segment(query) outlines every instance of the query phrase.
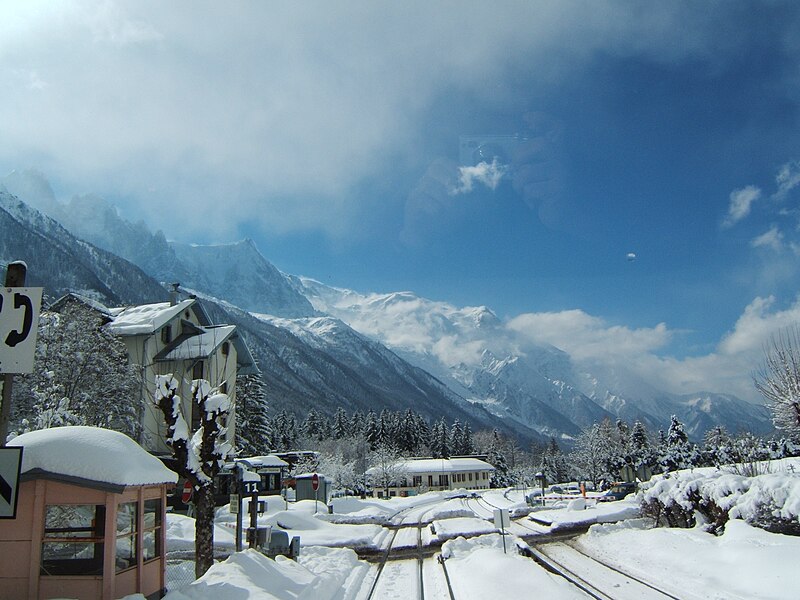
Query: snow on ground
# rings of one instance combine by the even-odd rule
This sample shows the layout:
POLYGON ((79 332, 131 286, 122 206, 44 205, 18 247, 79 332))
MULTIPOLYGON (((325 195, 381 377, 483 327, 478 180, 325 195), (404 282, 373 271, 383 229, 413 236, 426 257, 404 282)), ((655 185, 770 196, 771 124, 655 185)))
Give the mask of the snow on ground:
MULTIPOLYGON (((427 521, 434 515, 447 518, 435 518, 436 539, 445 540, 442 551, 456 598, 526 597, 533 591, 551 600, 585 598, 569 584, 517 553, 514 535, 505 536, 507 553, 503 554, 503 540, 490 521, 461 513, 476 500, 452 498, 452 494, 439 493, 387 500, 342 498, 334 501, 335 517, 350 515, 360 524, 330 522, 328 511, 314 515, 314 501, 291 503, 286 511, 283 501, 270 502, 268 513, 259 518, 259 524, 280 527, 301 538, 302 550, 297 563, 284 559, 271 560, 252 550, 233 555, 226 561, 215 565, 202 579, 169 593, 169 600, 197 600, 227 598, 282 600, 359 600, 366 598, 377 568, 357 558, 354 552, 341 546, 380 547, 388 542, 389 530, 376 524, 398 515, 427 521)), ((800 538, 765 532, 738 520, 729 522, 723 535, 717 537, 699 529, 653 529, 648 521, 638 518, 638 505, 633 499, 599 504, 576 510, 550 508, 533 514, 553 524, 541 530, 563 529, 593 522, 625 520, 618 523, 597 524, 574 541, 580 549, 662 587, 683 598, 788 600, 796 598, 800 580, 793 558, 800 555, 800 538)), ((404 597, 418 584, 414 562, 404 561, 385 571, 381 585, 387 599, 404 597)), ((178 515, 168 515, 166 547, 191 549, 194 521, 178 515)), ((442 570, 433 558, 424 562, 426 596, 443 597, 445 586, 442 570)), ((495 507, 519 508, 523 497, 521 492, 494 490, 482 496, 485 502, 495 507)), ((225 508, 218 510, 217 545, 232 548, 231 516, 225 508)), ((423 528, 423 539, 431 540, 430 527, 423 528)), ((412 546, 415 527, 406 530, 412 546)), ((781 487, 772 481, 768 489, 776 490, 781 487)))
POLYGON ((583 599, 587 597, 561 578, 552 575, 533 561, 518 554, 515 544, 506 536, 506 553, 504 553, 502 537, 498 534, 492 534, 470 539, 459 538, 446 542, 442 548, 442 554, 446 559, 446 565, 455 597, 461 600, 483 600, 500 596, 511 598, 529 598, 534 590, 537 597, 553 600, 583 599))
POLYGON ((472 536, 498 532, 493 524, 483 519, 472 517, 456 517, 439 520, 435 520, 431 526, 435 532, 436 538, 440 541, 452 539, 461 536, 472 536))
POLYGON ((597 503, 593 505, 586 504, 584 509, 570 510, 570 503, 574 506, 580 505, 572 502, 567 504, 562 508, 540 510, 530 514, 529 519, 537 523, 549 526, 551 531, 570 529, 593 524, 613 522, 638 517, 640 513, 639 503, 632 499, 618 501, 597 503))
POLYGON ((315 502, 311 500, 306 500, 295 503, 289 510, 275 512, 259 522, 259 524, 269 525, 287 531, 291 537, 299 534, 301 546, 329 546, 338 547, 345 546, 355 548, 379 548, 383 539, 388 533, 386 529, 378 525, 370 524, 336 524, 327 522, 321 518, 315 516, 315 502))
POLYGON ((302 563, 279 557, 273 561, 254 549, 233 554, 225 561, 212 566, 204 576, 190 584, 165 596, 169 600, 202 600, 239 599, 289 600, 300 599, 329 600, 343 598, 349 586, 353 586, 355 569, 364 570, 368 568, 360 566, 355 554, 350 550, 340 550, 335 554, 320 550, 305 562, 318 568, 313 571, 302 563))
POLYGON ((755 528, 742 521, 729 521, 723 535, 717 537, 698 528, 690 529, 651 528, 649 521, 638 519, 623 523, 592 526, 587 534, 576 539, 579 548, 648 581, 655 582, 680 597, 690 590, 693 597, 715 600, 757 599, 762 600, 788 600, 797 598, 800 585, 800 573, 797 569, 796 558, 800 553, 800 538, 771 533, 755 528))
MULTIPOLYGON (((195 519, 177 513, 167 513, 166 518, 166 548, 167 554, 174 553, 193 553, 195 548, 195 519)), ((235 535, 230 529, 215 523, 214 532, 214 546, 216 555, 235 552, 235 535)))

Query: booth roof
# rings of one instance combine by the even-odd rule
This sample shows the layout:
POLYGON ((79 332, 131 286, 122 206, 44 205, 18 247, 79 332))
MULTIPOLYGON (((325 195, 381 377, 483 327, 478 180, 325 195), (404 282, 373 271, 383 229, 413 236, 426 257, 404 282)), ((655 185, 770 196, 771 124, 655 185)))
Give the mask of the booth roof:
POLYGON ((149 454, 135 442, 122 433, 101 428, 84 426, 70 426, 38 430, 23 434, 10 441, 7 446, 23 446, 22 474, 30 472, 43 473, 122 486, 132 486, 177 482, 177 475, 166 467, 159 459, 149 454))

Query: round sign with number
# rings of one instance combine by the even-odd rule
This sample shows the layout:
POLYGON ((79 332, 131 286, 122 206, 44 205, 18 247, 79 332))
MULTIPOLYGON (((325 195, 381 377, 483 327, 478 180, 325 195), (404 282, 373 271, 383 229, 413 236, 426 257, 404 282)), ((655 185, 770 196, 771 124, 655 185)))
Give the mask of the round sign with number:
POLYGON ((313 491, 317 491, 319 488, 319 478, 318 474, 314 473, 311 479, 311 482, 313 491))

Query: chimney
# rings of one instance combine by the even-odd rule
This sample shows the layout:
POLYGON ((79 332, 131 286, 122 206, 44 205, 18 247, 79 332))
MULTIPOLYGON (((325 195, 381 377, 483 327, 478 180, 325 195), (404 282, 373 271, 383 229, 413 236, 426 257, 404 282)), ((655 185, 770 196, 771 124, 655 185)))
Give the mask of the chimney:
POLYGON ((179 282, 171 283, 172 289, 170 292, 170 305, 173 306, 177 305, 178 300, 179 288, 180 284, 179 282))

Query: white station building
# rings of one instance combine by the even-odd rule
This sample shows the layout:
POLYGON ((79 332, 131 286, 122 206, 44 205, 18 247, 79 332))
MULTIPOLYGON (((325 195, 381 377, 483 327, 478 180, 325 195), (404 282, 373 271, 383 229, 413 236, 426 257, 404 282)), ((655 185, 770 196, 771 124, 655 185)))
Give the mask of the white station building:
MULTIPOLYGON (((388 488, 388 496, 407 496, 430 491, 465 489, 469 490, 488 489, 495 468, 483 460, 473 457, 458 457, 449 459, 429 458, 409 459, 396 464, 396 471, 401 474, 388 488)), ((373 491, 374 496, 382 497, 387 489, 376 485, 373 491)), ((374 477, 379 474, 377 468, 372 468, 366 472, 374 477)))

